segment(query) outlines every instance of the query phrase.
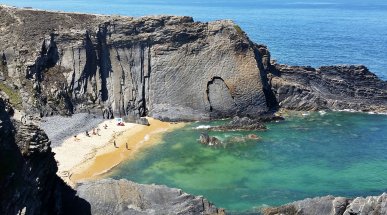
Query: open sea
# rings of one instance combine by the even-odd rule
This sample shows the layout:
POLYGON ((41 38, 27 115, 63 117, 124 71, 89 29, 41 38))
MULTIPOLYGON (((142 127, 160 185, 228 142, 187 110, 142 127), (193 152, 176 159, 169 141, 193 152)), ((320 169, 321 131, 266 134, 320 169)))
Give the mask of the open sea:
POLYGON ((232 19, 245 31, 254 42, 267 45, 272 53, 272 57, 280 63, 295 65, 304 65, 317 66, 337 64, 363 64, 380 77, 387 81, 387 1, 383 0, 109 0, 95 0, 91 1, 83 0, 0 0, 0 4, 4 4, 22 7, 30 7, 49 10, 59 10, 63 11, 134 16, 139 16, 160 14, 177 15, 190 15, 197 21, 208 21, 222 19, 232 19))
MULTIPOLYGON (((210 125, 226 123, 222 121, 203 123, 192 123, 183 128, 166 134, 163 138, 162 143, 141 153, 137 159, 123 163, 112 171, 111 176, 115 178, 126 178, 141 183, 165 184, 171 187, 181 188, 186 192, 204 196, 217 205, 231 211, 253 211, 257 208, 269 205, 274 206, 310 197, 326 195, 330 194, 351 197, 362 195, 377 195, 387 191, 387 115, 336 112, 329 112, 325 114, 314 113, 304 116, 289 116, 285 121, 268 124, 269 130, 264 132, 209 132, 226 142, 233 138, 253 133, 261 137, 261 140, 230 144, 226 147, 214 148, 204 146, 197 143, 200 132, 196 127, 203 125, 210 125)), ((114 0, 107 1, 101 0, 88 1, 84 0, 19 0, 15 1, 0 0, 1 4, 60 11, 137 16, 160 14, 193 16, 196 21, 208 21, 222 19, 232 19, 248 34, 251 40, 269 47, 273 59, 285 64, 318 66, 337 64, 364 64, 381 78, 387 81, 387 2, 383 0, 273 0, 269 1, 257 0, 114 0)))

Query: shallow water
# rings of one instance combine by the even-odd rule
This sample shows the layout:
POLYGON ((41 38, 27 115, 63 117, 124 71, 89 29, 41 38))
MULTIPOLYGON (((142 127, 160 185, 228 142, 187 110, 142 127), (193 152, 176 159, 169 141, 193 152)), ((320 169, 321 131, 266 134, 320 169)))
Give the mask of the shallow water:
POLYGON ((0 0, 0 3, 22 7, 29 6, 42 9, 105 14, 115 14, 133 16, 138 16, 159 14, 182 15, 193 16, 196 21, 207 21, 221 19, 231 19, 237 22, 253 41, 268 45, 274 59, 281 63, 293 65, 307 65, 316 66, 336 64, 364 64, 380 77, 387 81, 387 36, 387 3, 383 0, 325 0, 311 1, 289 0, 285 1, 281 0, 198 0, 191 1, 171 0, 112 0, 107 3, 105 0, 95 0, 91 3, 85 0, 0 0))
POLYGON ((193 123, 183 128, 167 134, 163 137, 163 143, 142 153, 138 160, 126 162, 120 165, 110 175, 115 178, 126 178, 141 183, 148 183, 165 184, 171 187, 181 188, 186 192, 198 195, 203 195, 218 206, 223 207, 231 211, 250 211, 265 205, 278 205, 305 198, 331 194, 351 197, 361 195, 377 195, 387 190, 387 116, 355 113, 329 112, 322 116, 316 112, 306 116, 293 116, 282 122, 270 123, 268 131, 256 132, 209 132, 226 142, 235 136, 242 136, 253 133, 263 138, 258 141, 251 140, 246 142, 230 144, 226 147, 214 148, 201 145, 197 140, 201 131, 195 128, 201 125, 225 123, 221 121, 206 123, 193 123))

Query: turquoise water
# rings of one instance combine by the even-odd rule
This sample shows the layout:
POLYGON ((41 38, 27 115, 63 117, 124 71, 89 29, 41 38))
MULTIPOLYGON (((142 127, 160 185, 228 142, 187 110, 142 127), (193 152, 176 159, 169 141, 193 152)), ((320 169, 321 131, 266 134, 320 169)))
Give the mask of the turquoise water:
POLYGON ((0 3, 22 7, 29 6, 42 9, 107 14, 115 14, 135 16, 158 14, 185 15, 193 16, 196 21, 207 21, 219 19, 231 19, 236 21, 247 33, 254 42, 266 44, 270 48, 273 58, 278 60, 278 62, 293 65, 307 65, 316 66, 336 64, 364 64, 379 76, 386 80, 387 76, 387 21, 387 3, 383 0, 303 0, 209 0, 193 0, 189 1, 175 0, 112 0, 108 1, 100 0, 89 1, 83 0, 0 0, 0 3))
POLYGON ((330 112, 322 116, 316 113, 306 116, 290 117, 286 121, 268 124, 268 131, 244 132, 209 132, 226 142, 232 137, 245 135, 253 133, 263 138, 259 141, 253 140, 241 143, 230 144, 226 147, 214 148, 199 144, 197 140, 201 131, 195 128, 200 125, 219 124, 224 122, 200 123, 193 123, 183 128, 165 135, 160 145, 145 151, 138 159, 121 164, 113 171, 111 176, 118 179, 125 178, 142 183, 166 184, 171 187, 178 187, 187 192, 198 195, 203 195, 218 206, 223 207, 231 211, 250 211, 265 205, 278 205, 305 198, 331 194, 350 197, 362 195, 377 195, 387 190, 387 116, 352 113, 340 113, 330 112))

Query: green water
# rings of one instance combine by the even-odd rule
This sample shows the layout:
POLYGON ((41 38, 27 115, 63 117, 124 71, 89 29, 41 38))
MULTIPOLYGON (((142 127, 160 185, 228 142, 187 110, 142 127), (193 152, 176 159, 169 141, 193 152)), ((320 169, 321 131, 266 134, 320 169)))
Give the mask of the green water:
POLYGON ((201 131, 195 128, 200 125, 211 125, 224 123, 224 121, 205 123, 192 123, 181 129, 166 134, 163 139, 163 143, 146 151, 136 160, 124 163, 113 170, 111 177, 116 178, 124 178, 141 183, 155 183, 180 188, 186 192, 198 195, 203 195, 219 207, 223 207, 230 211, 251 211, 266 205, 278 205, 305 198, 331 194, 350 197, 361 195, 377 195, 387 190, 387 116, 355 113, 329 112, 324 115, 314 113, 307 116, 293 116, 282 122, 269 123, 267 131, 239 132, 210 132, 211 136, 216 136, 226 142, 233 136, 241 136, 253 133, 261 137, 261 141, 252 140, 241 143, 229 144, 225 147, 213 148, 199 144, 197 140, 201 131))

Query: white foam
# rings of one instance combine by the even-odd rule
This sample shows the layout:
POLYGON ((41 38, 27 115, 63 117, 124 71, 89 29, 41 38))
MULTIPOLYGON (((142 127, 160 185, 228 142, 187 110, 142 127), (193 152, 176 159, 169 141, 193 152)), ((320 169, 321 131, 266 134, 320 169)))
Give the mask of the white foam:
POLYGON ((213 127, 209 125, 200 125, 195 128, 196 129, 207 129, 213 127))
POLYGON ((326 114, 326 111, 322 110, 318 112, 320 113, 319 114, 323 116, 324 115, 326 114))

